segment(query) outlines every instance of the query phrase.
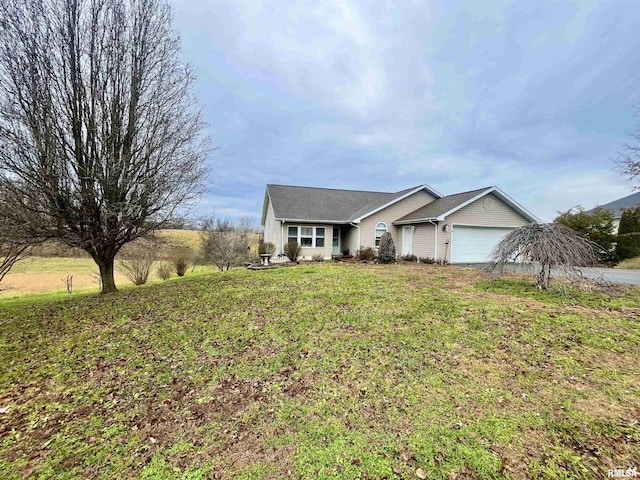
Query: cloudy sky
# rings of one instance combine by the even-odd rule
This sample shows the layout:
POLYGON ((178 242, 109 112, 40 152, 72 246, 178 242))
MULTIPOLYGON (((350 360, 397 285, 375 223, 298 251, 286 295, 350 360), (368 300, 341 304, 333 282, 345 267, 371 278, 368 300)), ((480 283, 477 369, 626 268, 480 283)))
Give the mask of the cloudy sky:
POLYGON ((588 208, 632 193, 631 185, 613 170, 613 159, 635 125, 633 105, 640 103, 640 34, 637 29, 640 7, 638 0, 402 1, 313 0, 308 2, 239 0, 174 0, 176 28, 182 33, 184 56, 198 71, 197 96, 203 102, 212 140, 219 148, 211 157, 212 175, 209 193, 198 208, 203 213, 215 209, 217 216, 234 218, 248 213, 259 220, 266 183, 387 191, 396 191, 425 182, 445 195, 495 184, 544 220, 551 220, 558 211, 580 204, 588 208))

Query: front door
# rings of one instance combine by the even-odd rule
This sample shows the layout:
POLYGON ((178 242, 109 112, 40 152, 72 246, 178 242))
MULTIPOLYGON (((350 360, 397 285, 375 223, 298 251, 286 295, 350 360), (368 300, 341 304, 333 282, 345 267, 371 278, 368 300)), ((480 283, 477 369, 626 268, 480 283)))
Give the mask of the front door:
POLYGON ((340 228, 335 226, 333 228, 332 253, 332 254, 337 255, 341 254, 341 243, 340 228))
POLYGON ((403 226, 402 233, 402 255, 408 255, 412 254, 413 233, 414 227, 412 226, 403 226))

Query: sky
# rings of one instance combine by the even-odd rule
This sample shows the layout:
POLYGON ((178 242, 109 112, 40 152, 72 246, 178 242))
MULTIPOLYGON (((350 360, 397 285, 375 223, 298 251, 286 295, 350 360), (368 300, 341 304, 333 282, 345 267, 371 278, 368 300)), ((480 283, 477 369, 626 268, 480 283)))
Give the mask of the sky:
POLYGON ((551 221, 557 214, 579 204, 588 209, 632 193, 632 185, 614 169, 614 160, 636 125, 633 105, 640 105, 640 34, 637 29, 640 7, 638 0, 398 1, 313 0, 309 2, 240 0, 174 0, 174 25, 181 34, 184 59, 194 67, 198 76, 196 95, 202 104, 215 152, 210 156, 211 174, 207 193, 196 210, 232 219, 250 214, 259 224, 266 183, 394 192, 425 183, 444 195, 495 185, 543 220, 551 221))

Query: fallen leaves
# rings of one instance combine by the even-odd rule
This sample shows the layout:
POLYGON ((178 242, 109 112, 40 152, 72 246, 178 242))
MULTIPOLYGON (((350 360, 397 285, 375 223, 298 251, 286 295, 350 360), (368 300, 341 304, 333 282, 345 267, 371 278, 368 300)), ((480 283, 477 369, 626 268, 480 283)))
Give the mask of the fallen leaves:
MULTIPOLYGON (((520 479, 528 476, 530 463, 540 457, 540 446, 548 442, 548 418, 535 412, 559 399, 557 383, 575 389, 577 383, 586 399, 573 405, 573 412, 584 414, 580 424, 566 413, 561 419, 568 432, 581 434, 582 446, 569 443, 565 450, 586 456, 607 455, 625 460, 639 451, 632 430, 637 428, 636 395, 613 400, 595 390, 613 386, 618 379, 599 376, 589 384, 580 372, 617 371, 626 382, 638 349, 623 335, 629 328, 620 323, 621 311, 608 312, 607 330, 586 307, 564 327, 545 328, 550 318, 572 314, 568 307, 531 300, 520 300, 508 293, 478 293, 467 270, 421 268, 414 277, 397 276, 395 270, 340 268, 336 276, 323 266, 310 277, 293 269, 284 276, 243 276, 242 272, 199 281, 163 286, 162 296, 154 287, 127 292, 106 303, 102 297, 76 300, 83 309, 72 311, 55 303, 45 309, 18 310, 8 322, 4 336, 18 347, 7 361, 6 394, 0 394, 0 437, 15 439, 3 453, 15 478, 23 471, 36 477, 43 467, 60 466, 63 476, 77 467, 79 476, 98 476, 82 454, 66 454, 75 451, 70 439, 84 438, 89 454, 113 460, 104 463, 105 477, 114 471, 133 479, 155 454, 171 469, 211 468, 209 478, 234 478, 247 465, 273 473, 271 478, 314 478, 325 460, 335 478, 475 478, 479 460, 490 459, 501 476, 505 470, 520 479), (610 325, 626 349, 602 354, 610 325), (576 365, 560 363, 566 341, 570 340, 576 365), (598 418, 597 427, 612 434, 597 439, 585 429, 598 418), (507 446, 500 440, 503 422, 514 438, 507 446), (601 413, 602 408, 616 408, 617 424, 601 413), (381 302, 377 276, 388 277, 381 302), (253 314, 259 311, 266 323, 254 329, 253 314), (479 328, 471 321, 481 317, 487 328, 479 328), (160 313, 145 308, 151 302, 161 308, 160 313), (598 405, 598 410, 584 406, 587 399, 598 405), (300 468, 296 456, 305 458, 305 469, 300 468), (42 456, 50 449, 53 453, 48 461, 42 456), (575 342, 582 335, 590 344, 575 342), (64 348, 48 348, 53 341, 64 348), (486 387, 495 391, 480 396, 486 387)), ((557 465, 563 458, 550 456, 548 465, 557 465)))

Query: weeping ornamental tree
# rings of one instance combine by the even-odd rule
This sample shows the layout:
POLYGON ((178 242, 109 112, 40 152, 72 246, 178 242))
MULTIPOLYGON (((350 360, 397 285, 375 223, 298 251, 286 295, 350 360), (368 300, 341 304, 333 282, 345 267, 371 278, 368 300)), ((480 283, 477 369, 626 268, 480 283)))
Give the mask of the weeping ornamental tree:
POLYGON ((575 277, 580 276, 580 267, 595 265, 598 263, 598 252, 601 248, 591 241, 583 237, 565 225, 552 223, 548 224, 537 223, 523 226, 513 230, 503 238, 493 251, 492 258, 489 268, 499 273, 509 269, 515 262, 533 265, 536 270, 536 286, 540 289, 548 289, 553 271, 566 277, 575 277))
POLYGON ((52 239, 87 251, 99 267, 104 293, 116 291, 114 279, 114 258, 124 245, 161 227, 179 210, 200 196, 206 174, 205 160, 210 149, 201 112, 193 95, 194 74, 180 59, 179 36, 171 27, 171 9, 165 0, 3 0, 0 4, 0 186, 7 191, 10 208, 0 208, 0 224, 18 225, 25 236, 34 240, 52 239))

